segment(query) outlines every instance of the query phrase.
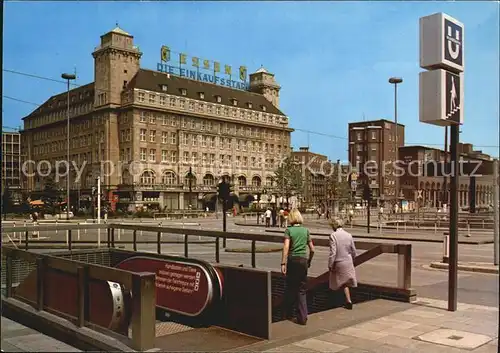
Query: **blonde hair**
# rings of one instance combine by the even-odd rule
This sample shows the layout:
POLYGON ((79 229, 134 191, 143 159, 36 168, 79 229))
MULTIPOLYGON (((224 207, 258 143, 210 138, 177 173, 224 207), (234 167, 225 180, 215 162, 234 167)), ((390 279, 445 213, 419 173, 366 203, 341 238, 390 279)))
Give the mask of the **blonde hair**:
POLYGON ((330 225, 333 229, 342 228, 344 223, 342 219, 338 218, 336 218, 329 221, 330 225))
POLYGON ((290 225, 299 224, 303 224, 303 218, 299 210, 295 208, 293 209, 292 209, 288 217, 289 223, 290 225))

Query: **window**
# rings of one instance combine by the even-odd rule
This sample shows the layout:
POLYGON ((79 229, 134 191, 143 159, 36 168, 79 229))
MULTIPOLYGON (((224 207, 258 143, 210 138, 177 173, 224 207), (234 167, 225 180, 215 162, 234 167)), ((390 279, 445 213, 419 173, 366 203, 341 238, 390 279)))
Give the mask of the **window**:
POLYGON ((130 129, 126 129, 126 141, 130 141, 131 139, 131 131, 130 129))
POLYGON ((215 148, 216 144, 216 137, 211 137, 210 140, 210 146, 211 148, 215 148))
POLYGON ((140 179, 142 184, 146 184, 150 185, 155 183, 155 176, 153 172, 151 171, 145 171, 141 176, 141 178, 140 179))
POLYGON ((171 153, 171 161, 172 163, 176 163, 177 161, 177 151, 170 151, 171 153))
POLYGON ((232 102, 234 106, 237 106, 238 102, 236 99, 232 99, 232 102))
POLYGON ((252 104, 253 103, 249 102, 248 101, 247 106, 249 109, 252 109, 252 104))
POLYGON ((213 175, 209 174, 206 174, 203 179, 203 185, 208 186, 213 186, 215 182, 213 175))
POLYGON ((156 122, 156 115, 154 113, 150 113, 150 115, 149 120, 150 124, 155 124, 156 122))
POLYGON ((220 149, 225 149, 225 141, 226 139, 222 137, 220 139, 220 149))
POLYGON ((160 96, 160 103, 162 106, 166 105, 166 97, 164 96, 160 96))
POLYGON ((181 109, 185 109, 185 100, 183 99, 180 100, 180 105, 181 109))
POLYGON ((243 158, 243 167, 247 167, 248 163, 248 158, 249 157, 245 156, 243 158))
POLYGON ((194 106, 195 106, 193 101, 190 101, 189 104, 189 110, 195 111, 194 110, 194 106))
POLYGON ((185 134, 180 135, 182 136, 182 145, 187 146, 188 144, 188 135, 184 133, 185 134))
POLYGON ((217 106, 216 109, 216 114, 220 115, 221 113, 221 107, 217 106))
POLYGON ((196 152, 192 152, 192 163, 196 163, 196 162, 198 159, 198 153, 196 152))
POLYGON ((171 144, 176 145, 177 143, 177 137, 176 132, 171 132, 170 134, 171 140, 171 144))
POLYGON ((141 103, 145 101, 145 93, 143 92, 139 92, 138 95, 138 102, 142 102, 141 103))
POLYGON ((164 144, 168 143, 168 132, 163 131, 162 134, 162 143, 164 144))
POLYGON ((204 99, 204 93, 203 92, 199 92, 199 97, 200 99, 204 99))
POLYGON ((141 111, 140 114, 140 122, 146 122, 146 115, 144 111, 141 111))
POLYGON ((140 160, 142 161, 146 161, 146 155, 147 153, 146 148, 141 148, 140 151, 140 160))
POLYGON ((155 142, 156 138, 156 131, 154 130, 150 130, 150 142, 155 142))
POLYGON ((215 154, 210 154, 210 164, 213 165, 215 164, 215 154))
POLYGON ((173 107, 175 106, 175 98, 170 98, 170 106, 173 107))
POLYGON ((371 139, 374 140, 376 139, 376 133, 377 132, 373 131, 371 133, 371 139))
POLYGON ((162 91, 167 91, 168 90, 168 86, 164 84, 162 85, 161 86, 162 91))
POLYGON ((360 141, 362 140, 362 136, 361 132, 357 132, 356 136, 357 134, 357 140, 360 141))
POLYGON ((156 150, 154 149, 150 149, 149 160, 149 161, 154 162, 156 161, 156 150))
POLYGON ((168 185, 174 185, 176 182, 176 177, 174 173, 172 172, 165 172, 163 175, 162 179, 162 183, 168 185))
POLYGON ((206 165, 208 159, 208 155, 207 153, 203 153, 202 156, 202 165, 206 165))
POLYGON ((187 94, 187 90, 185 89, 180 89, 181 94, 184 96, 188 95, 187 94))
POLYGON ((146 141, 146 129, 140 129, 140 141, 146 141))
POLYGON ((216 95, 215 98, 216 98, 216 102, 221 103, 222 99, 221 100, 221 96, 216 95))
POLYGON ((162 125, 168 125, 168 123, 169 117, 165 115, 162 115, 162 125))
POLYGON ((189 152, 185 151, 183 153, 183 159, 184 163, 189 163, 189 152))
POLYGON ((161 155, 161 160, 162 162, 166 162, 168 161, 167 152, 169 151, 165 150, 162 150, 161 155))
POLYGON ((202 136, 202 147, 207 147, 207 143, 208 137, 206 136, 202 136))
POLYGON ((196 135, 191 135, 192 142, 192 146, 194 147, 198 146, 198 139, 196 135))
POLYGON ((265 110, 267 109, 265 105, 262 105, 261 107, 263 111, 267 111, 265 110))
POLYGON ((149 97, 149 102, 150 104, 154 104, 156 99, 156 98, 155 94, 150 94, 149 97))

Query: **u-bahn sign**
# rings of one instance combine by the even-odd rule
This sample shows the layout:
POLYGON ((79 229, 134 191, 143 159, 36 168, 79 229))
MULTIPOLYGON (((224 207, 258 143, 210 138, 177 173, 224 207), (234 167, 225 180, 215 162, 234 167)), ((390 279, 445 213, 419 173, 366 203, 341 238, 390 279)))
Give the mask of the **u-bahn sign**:
POLYGON ((440 68, 449 70, 457 73, 464 71, 464 25, 460 22, 450 16, 443 13, 437 13, 432 15, 420 18, 420 66, 425 69, 432 70, 440 68))
POLYGON ((463 89, 463 74, 457 74, 441 69, 436 70, 420 72, 419 93, 420 100, 419 115, 419 119, 421 122, 444 126, 455 124, 463 124, 463 98, 464 94, 463 89))
POLYGON ((188 259, 173 260, 141 256, 137 256, 124 260, 115 267, 132 272, 151 272, 156 274, 156 306, 171 312, 193 317, 200 315, 216 300, 220 299, 222 291, 222 276, 212 267, 208 264, 188 259))
POLYGON ((443 13, 439 13, 420 18, 420 66, 428 71, 419 73, 419 118, 420 122, 443 126, 458 124, 463 124, 464 98, 464 84, 463 80, 464 62, 464 25, 455 19, 443 13))

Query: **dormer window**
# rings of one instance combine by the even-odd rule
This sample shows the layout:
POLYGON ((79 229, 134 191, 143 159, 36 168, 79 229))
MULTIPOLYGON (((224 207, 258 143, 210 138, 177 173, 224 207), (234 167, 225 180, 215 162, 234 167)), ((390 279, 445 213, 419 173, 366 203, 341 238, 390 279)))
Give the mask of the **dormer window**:
POLYGON ((168 90, 168 86, 164 84, 161 85, 161 90, 163 91, 167 91, 168 90))
POLYGON ((217 103, 221 103, 222 99, 221 96, 216 95, 216 97, 215 95, 216 101, 217 103))
POLYGON ((232 102, 234 106, 237 106, 238 102, 236 99, 232 99, 232 102))
POLYGON ((265 109, 267 109, 265 105, 261 105, 262 110, 265 111, 267 110, 265 109))
POLYGON ((200 99, 204 99, 204 93, 203 92, 199 92, 199 97, 200 99))
POLYGON ((247 105, 248 108, 251 109, 252 109, 252 105, 253 106, 251 102, 248 102, 247 105))
POLYGON ((187 90, 185 89, 180 89, 181 95, 186 96, 187 94, 187 90))

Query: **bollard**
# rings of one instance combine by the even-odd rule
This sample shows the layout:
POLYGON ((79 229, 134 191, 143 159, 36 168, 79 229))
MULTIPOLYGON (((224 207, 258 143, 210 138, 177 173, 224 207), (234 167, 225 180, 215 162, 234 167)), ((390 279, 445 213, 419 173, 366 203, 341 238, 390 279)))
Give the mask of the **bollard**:
MULTIPOLYGON (((77 234, 77 240, 80 240, 80 230, 78 227, 77 234)), ((80 223, 78 223, 78 226, 80 226, 80 223)))
POLYGON ((407 223, 405 220, 404 225, 404 232, 408 231, 407 230, 407 223))
POLYGON ((437 232, 437 224, 435 221, 435 235, 437 232))
POLYGON ((444 234, 443 245, 443 263, 449 263, 449 235, 444 234))
POLYGON ((119 228, 117 228, 117 235, 119 242, 121 238, 121 234, 120 236, 121 232, 121 229, 119 228))
POLYGON ((56 234, 57 236, 58 232, 57 227, 58 221, 56 217, 56 223, 55 221, 56 227, 55 235, 56 234))
MULTIPOLYGON (((87 228, 84 229, 84 233, 86 236, 87 232, 87 228)), ((87 220, 85 220, 84 224, 86 225, 87 224, 87 220)))
POLYGON ((67 232, 69 232, 67 229, 66 234, 66 245, 70 246, 69 245, 69 233, 67 232))
POLYGON ((396 220, 396 232, 398 235, 399 231, 399 222, 400 221, 396 220))
POLYGON ((467 237, 470 237, 471 236, 470 231, 470 224, 471 223, 467 222, 467 237))
MULTIPOLYGON (((141 238, 143 236, 143 232, 141 229, 140 234, 141 238)), ((142 226, 142 219, 140 219, 140 222, 142 226)))

